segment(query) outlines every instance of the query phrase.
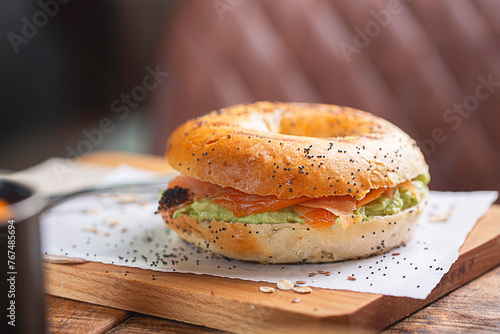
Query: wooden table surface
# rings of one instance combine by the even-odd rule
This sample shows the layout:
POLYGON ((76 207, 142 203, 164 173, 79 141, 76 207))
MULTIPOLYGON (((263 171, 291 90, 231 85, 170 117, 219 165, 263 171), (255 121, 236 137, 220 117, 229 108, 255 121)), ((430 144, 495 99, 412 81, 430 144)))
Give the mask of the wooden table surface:
MULTIPOLYGON (((500 266, 490 271, 386 329, 385 333, 408 332, 460 332, 467 331, 500 332, 500 266)), ((47 333, 224 333, 218 330, 116 309, 47 295, 47 333)), ((127 160, 126 157, 119 156, 120 160, 127 160)), ((157 170, 163 170, 162 166, 158 166, 157 170)), ((150 163, 148 167, 153 169, 150 163)), ((130 161, 125 161, 133 165, 130 161)))
MULTIPOLYGON (((417 312, 386 329, 383 333, 416 332, 444 332, 453 333, 467 331, 500 332, 500 267, 497 267, 417 312)), ((52 296, 47 296, 47 333, 54 333, 196 333, 224 333, 218 330, 154 317, 52 296)))

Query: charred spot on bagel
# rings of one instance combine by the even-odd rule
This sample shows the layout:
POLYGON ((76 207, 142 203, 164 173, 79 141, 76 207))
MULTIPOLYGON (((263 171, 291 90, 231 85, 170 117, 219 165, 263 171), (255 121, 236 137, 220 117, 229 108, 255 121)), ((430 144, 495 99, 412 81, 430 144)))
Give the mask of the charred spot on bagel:
POLYGON ((160 199, 159 204, 158 212, 164 210, 169 210, 187 202, 190 200, 190 196, 189 189, 180 187, 179 186, 175 186, 164 191, 160 199))

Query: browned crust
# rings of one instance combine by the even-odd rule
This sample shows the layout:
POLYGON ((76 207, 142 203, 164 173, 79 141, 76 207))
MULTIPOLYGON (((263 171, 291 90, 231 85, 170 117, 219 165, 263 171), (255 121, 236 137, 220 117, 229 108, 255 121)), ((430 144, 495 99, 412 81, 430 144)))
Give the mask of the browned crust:
POLYGON ((349 194, 358 199, 363 197, 371 189, 394 186, 417 176, 426 168, 424 157, 414 141, 407 134, 391 123, 366 112, 334 105, 294 103, 257 102, 253 104, 238 105, 212 112, 199 118, 186 122, 174 131, 167 142, 166 156, 170 164, 180 172, 194 178, 222 186, 232 187, 247 193, 262 195, 274 195, 284 199, 302 196, 315 197, 349 194))

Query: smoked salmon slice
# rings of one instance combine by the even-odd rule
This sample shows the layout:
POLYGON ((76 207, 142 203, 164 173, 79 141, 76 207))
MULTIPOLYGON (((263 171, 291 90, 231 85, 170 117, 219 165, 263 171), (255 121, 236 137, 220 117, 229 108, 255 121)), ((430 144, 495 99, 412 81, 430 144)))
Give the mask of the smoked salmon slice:
MULTIPOLYGON (((310 224, 319 227, 330 227, 338 217, 343 227, 347 227, 362 220, 362 216, 352 214, 357 209, 366 204, 376 199, 386 192, 391 195, 390 191, 394 189, 381 188, 371 190, 362 200, 357 200, 348 195, 340 196, 331 196, 313 199, 306 197, 302 197, 291 199, 280 199, 273 195, 263 196, 252 194, 247 194, 233 188, 219 186, 208 182, 204 182, 184 175, 180 175, 171 181, 168 188, 181 187, 189 190, 189 198, 188 202, 192 202, 202 199, 209 199, 215 203, 233 212, 236 217, 239 217, 266 212, 276 211, 284 208, 293 207, 300 217, 310 224)), ((403 184, 408 184, 408 188, 418 192, 410 181, 403 184)), ((178 206, 168 210, 174 210, 186 203, 183 203, 178 206)))
MULTIPOLYGON (((311 221, 311 213, 315 217, 327 216, 327 212, 334 215, 340 219, 340 222, 344 228, 362 220, 361 216, 352 214, 356 209, 356 204, 357 200, 348 195, 343 196, 331 196, 324 198, 314 199, 301 203, 293 208, 300 214, 300 218, 311 221), (303 209, 300 207, 306 207, 324 211, 323 213, 316 211, 304 213, 303 209), (303 213, 300 213, 301 209, 303 213)), ((330 226, 334 223, 335 219, 330 220, 330 226)))
POLYGON ((304 222, 317 228, 330 228, 337 218, 338 217, 329 211, 322 209, 304 206, 298 205, 292 207, 299 215, 301 219, 304 219, 304 222))
POLYGON ((400 187, 408 188, 417 199, 420 203, 421 196, 420 198, 420 193, 412 181, 407 181, 401 184, 396 187, 392 188, 386 190, 385 194, 392 200, 393 200, 394 194, 396 189, 400 187))
POLYGON ((377 189, 373 189, 362 199, 356 202, 356 209, 358 209, 368 203, 378 198, 382 195, 387 191, 387 188, 381 188, 377 189))
POLYGON ((236 217, 239 217, 266 212, 275 211, 289 207, 311 199, 307 197, 302 197, 291 199, 279 199, 275 196, 271 195, 267 196, 263 196, 251 194, 247 194, 233 188, 223 187, 206 182, 200 181, 184 175, 180 175, 171 181, 168 188, 173 188, 176 186, 189 189, 189 201, 193 202, 200 199, 211 198, 214 203, 232 211, 236 217))
POLYGON ((232 188, 221 188, 217 193, 213 202, 218 205, 222 206, 232 211, 236 217, 240 217, 255 214, 280 210, 308 200, 310 199, 306 197, 302 197, 291 199, 279 199, 275 196, 272 195, 268 196, 263 196, 247 194, 232 188))

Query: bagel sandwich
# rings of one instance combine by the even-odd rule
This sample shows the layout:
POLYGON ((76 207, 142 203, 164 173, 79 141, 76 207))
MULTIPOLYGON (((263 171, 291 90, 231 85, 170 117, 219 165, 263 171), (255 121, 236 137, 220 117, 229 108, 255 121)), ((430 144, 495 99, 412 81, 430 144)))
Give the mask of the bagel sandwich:
POLYGON ((391 123, 369 113, 350 108, 323 104, 257 102, 250 104, 237 105, 212 112, 182 124, 170 136, 167 142, 166 156, 171 166, 181 172, 162 194, 157 213, 161 214, 166 223, 185 240, 209 252, 240 260, 264 263, 314 263, 339 261, 366 257, 385 252, 408 241, 416 228, 418 220, 427 200, 429 176, 428 167, 418 146, 406 133, 391 123))

